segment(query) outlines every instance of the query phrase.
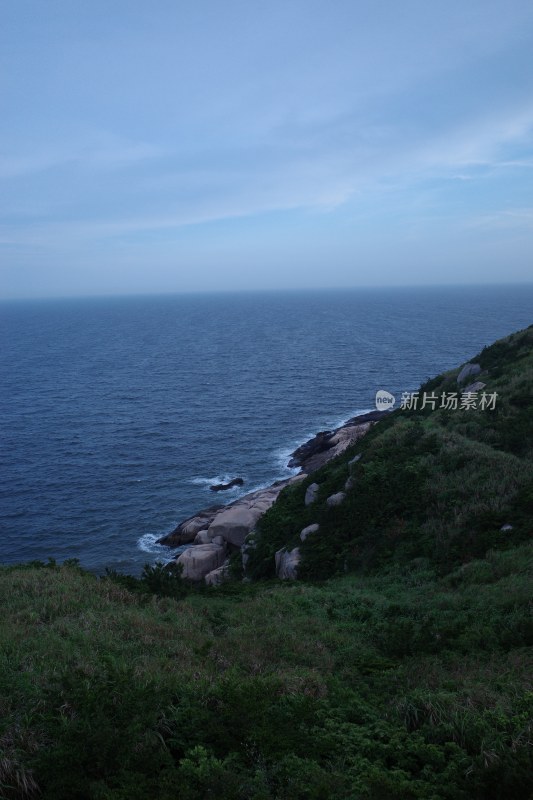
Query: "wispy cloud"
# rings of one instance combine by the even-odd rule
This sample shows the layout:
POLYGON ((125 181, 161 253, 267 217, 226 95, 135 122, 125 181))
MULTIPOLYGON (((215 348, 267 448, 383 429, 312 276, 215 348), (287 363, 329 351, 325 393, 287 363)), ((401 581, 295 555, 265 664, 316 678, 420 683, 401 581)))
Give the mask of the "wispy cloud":
POLYGON ((109 169, 142 162, 164 156, 166 151, 158 146, 143 142, 131 142, 112 135, 102 134, 94 138, 87 138, 75 142, 63 141, 60 147, 56 145, 45 148, 37 146, 36 150, 0 155, 0 179, 16 178, 46 171, 52 171, 70 165, 96 169, 101 168, 109 169))
POLYGON ((528 232, 533 230, 533 208, 515 208, 501 210, 486 214, 477 216, 472 218, 465 223, 465 227, 485 229, 496 229, 520 231, 528 232))

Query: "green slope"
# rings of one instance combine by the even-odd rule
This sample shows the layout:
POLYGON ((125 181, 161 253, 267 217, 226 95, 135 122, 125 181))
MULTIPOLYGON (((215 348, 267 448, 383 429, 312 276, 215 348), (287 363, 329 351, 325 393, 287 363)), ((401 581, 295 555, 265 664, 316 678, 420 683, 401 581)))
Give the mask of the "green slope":
POLYGON ((360 443, 298 485, 285 490, 275 506, 261 521, 249 567, 252 577, 270 577, 274 571, 274 552, 282 546, 291 548, 300 544, 299 533, 307 524, 319 523, 320 531, 308 537, 301 547, 303 561, 299 575, 318 580, 344 571, 378 569, 392 561, 406 563, 415 558, 427 558, 442 573, 483 554, 490 548, 506 548, 531 538, 533 507, 533 326, 493 344, 472 360, 484 370, 475 379, 485 383, 485 395, 497 394, 494 410, 479 408, 480 394, 477 408, 450 410, 438 408, 442 395, 457 391, 458 369, 427 382, 420 390, 420 396, 433 394, 437 398, 436 409, 397 410, 377 425, 360 443), (328 508, 326 497, 343 490, 349 475, 354 483, 341 506, 328 508), (307 508, 304 504, 305 491, 312 481, 321 485, 318 501, 307 508), (348 465, 357 453, 362 456, 355 465, 348 465))

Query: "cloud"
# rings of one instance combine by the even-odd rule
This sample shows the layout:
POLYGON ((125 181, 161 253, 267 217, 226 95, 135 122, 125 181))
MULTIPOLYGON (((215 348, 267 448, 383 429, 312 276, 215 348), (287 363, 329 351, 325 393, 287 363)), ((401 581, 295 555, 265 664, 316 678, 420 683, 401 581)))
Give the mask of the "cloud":
POLYGON ((533 230, 533 208, 526 207, 500 210, 490 213, 474 217, 466 223, 466 227, 483 229, 489 228, 493 230, 497 229, 528 232, 533 230))
POLYGON ((155 145, 143 142, 134 142, 104 133, 94 136, 87 137, 74 142, 67 140, 60 145, 53 145, 46 149, 41 144, 36 147, 37 152, 14 153, 0 156, 0 179, 9 179, 60 169, 66 165, 97 169, 102 168, 110 169, 162 157, 166 150, 155 145))

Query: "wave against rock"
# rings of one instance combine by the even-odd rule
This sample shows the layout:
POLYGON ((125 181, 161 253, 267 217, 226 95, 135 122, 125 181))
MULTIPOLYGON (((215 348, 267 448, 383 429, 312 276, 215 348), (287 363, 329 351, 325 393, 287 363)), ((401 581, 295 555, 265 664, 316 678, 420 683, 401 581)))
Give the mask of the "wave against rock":
MULTIPOLYGON (((160 539, 158 543, 173 547, 185 544, 192 544, 191 548, 175 559, 184 566, 183 576, 191 580, 201 580, 221 565, 212 563, 218 557, 222 561, 226 546, 233 550, 242 548, 248 535, 253 531, 259 519, 273 504, 282 490, 286 486, 303 479, 362 438, 373 424, 389 412, 375 411, 355 417, 335 430, 321 432, 293 452, 288 467, 300 467, 300 473, 292 478, 275 482, 269 487, 252 492, 227 505, 210 506, 179 524, 174 531, 160 539)), ((296 573, 295 555, 286 571, 294 577, 296 573)))

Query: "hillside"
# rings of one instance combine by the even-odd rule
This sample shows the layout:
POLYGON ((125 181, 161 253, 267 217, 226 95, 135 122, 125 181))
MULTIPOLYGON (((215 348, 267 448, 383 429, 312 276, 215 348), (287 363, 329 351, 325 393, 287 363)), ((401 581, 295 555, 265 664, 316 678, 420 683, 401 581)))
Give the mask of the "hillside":
POLYGON ((299 484, 285 490, 273 508, 262 518, 246 570, 254 578, 274 575, 274 554, 281 547, 299 547, 302 559, 298 572, 300 577, 319 579, 347 571, 376 569, 391 563, 408 563, 413 559, 427 559, 442 574, 493 548, 506 548, 530 539, 533 510, 533 326, 486 348, 471 361, 480 371, 458 383, 459 368, 428 381, 418 392, 417 408, 397 408, 356 445, 299 484), (312 483, 319 486, 316 502, 305 506, 305 494, 312 483), (299 533, 310 524, 319 524, 319 531, 300 541, 299 533), (347 494, 340 505, 328 507, 327 498, 340 492, 347 494), (461 408, 462 396, 467 394, 476 407, 461 408), (443 399, 452 408, 440 408, 443 399))
MULTIPOLYGON (((301 483, 287 487, 259 523, 246 568, 252 582, 236 580, 216 588, 189 585, 165 569, 147 568, 141 580, 114 574, 98 579, 73 564, 32 564, 0 569, 1 622, 0 717, 0 797, 57 800, 205 800, 411 800, 526 800, 532 796, 532 639, 531 610, 533 486, 533 326, 485 349, 470 361, 480 368, 458 387, 458 369, 425 383, 420 394, 463 393, 473 381, 486 384, 477 394, 497 395, 494 409, 422 409, 398 409, 374 426, 366 437, 301 483), (300 549, 299 581, 275 580, 276 551, 300 549), (316 501, 305 506, 305 493, 313 481, 319 485, 316 501), (315 522, 320 528, 301 542, 300 530, 315 522), (341 504, 329 507, 327 497, 343 492, 341 504)), ((234 558, 233 572, 239 579, 240 559, 234 558)))

